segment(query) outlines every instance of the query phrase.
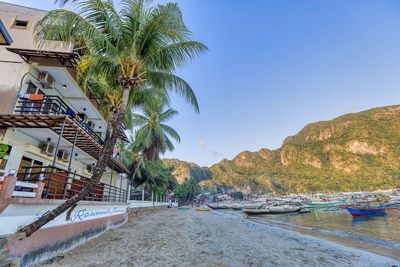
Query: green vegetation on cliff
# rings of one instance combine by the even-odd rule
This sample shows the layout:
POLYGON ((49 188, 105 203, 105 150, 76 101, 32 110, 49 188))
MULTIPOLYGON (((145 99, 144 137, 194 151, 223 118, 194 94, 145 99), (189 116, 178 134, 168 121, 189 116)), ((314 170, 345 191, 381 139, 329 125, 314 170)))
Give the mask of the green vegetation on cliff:
POLYGON ((212 174, 210 170, 206 167, 201 167, 195 163, 182 161, 177 159, 163 159, 163 161, 165 165, 170 167, 170 166, 174 167, 174 169, 173 173, 172 173, 180 185, 181 184, 185 181, 185 178, 194 178, 194 180, 198 183, 204 180, 208 180, 212 179, 212 174))
POLYGON ((209 180, 208 184, 232 186, 245 193, 261 191, 288 192, 310 192, 372 190, 400 187, 400 106, 387 106, 356 113, 347 114, 332 120, 313 123, 306 126, 297 134, 286 138, 280 148, 275 150, 262 149, 256 152, 244 151, 231 160, 225 159, 209 168, 202 168, 195 164, 177 160, 164 159, 167 165, 175 167, 174 175, 181 184, 185 178, 195 177, 196 181, 209 180))
POLYGON ((313 123, 306 126, 298 134, 286 138, 279 149, 272 151, 265 149, 255 152, 246 151, 241 153, 232 160, 224 160, 210 167, 215 182, 234 186, 248 192, 258 190, 262 191, 289 192, 309 192, 371 190, 397 187, 400 186, 400 106, 389 106, 369 110, 357 113, 347 114, 332 120, 313 123))

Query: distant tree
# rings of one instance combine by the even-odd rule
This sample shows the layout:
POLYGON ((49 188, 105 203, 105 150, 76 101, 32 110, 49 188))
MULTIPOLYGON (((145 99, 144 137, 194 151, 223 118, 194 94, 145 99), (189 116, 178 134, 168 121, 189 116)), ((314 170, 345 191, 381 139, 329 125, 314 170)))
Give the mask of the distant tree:
POLYGON ((184 182, 176 188, 174 192, 176 197, 178 198, 179 202, 183 203, 191 201, 200 193, 200 185, 198 184, 194 178, 187 179, 187 177, 184 182))
POLYGON ((242 192, 238 191, 230 193, 230 196, 235 200, 243 200, 244 196, 244 194, 242 192))
POLYGON ((132 120, 133 124, 140 127, 136 134, 136 141, 139 146, 143 148, 143 153, 147 160, 158 160, 160 154, 164 154, 167 150, 172 151, 174 147, 171 140, 170 141, 169 136, 179 142, 180 138, 179 134, 171 127, 164 123, 179 113, 175 109, 167 108, 168 100, 163 96, 156 97, 148 98, 145 102, 142 109, 143 114, 134 113, 132 120))

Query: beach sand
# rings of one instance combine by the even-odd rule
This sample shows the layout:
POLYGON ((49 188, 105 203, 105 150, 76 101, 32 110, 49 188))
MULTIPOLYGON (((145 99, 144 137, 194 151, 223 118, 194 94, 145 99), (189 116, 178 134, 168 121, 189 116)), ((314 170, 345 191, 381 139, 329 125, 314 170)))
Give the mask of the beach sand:
POLYGON ((393 260, 366 252, 352 249, 331 242, 289 231, 257 224, 243 218, 234 217, 218 212, 203 212, 192 209, 188 211, 183 211, 175 209, 166 209, 152 214, 134 218, 121 227, 110 230, 98 237, 40 266, 174 266, 385 266, 400 265, 393 260))

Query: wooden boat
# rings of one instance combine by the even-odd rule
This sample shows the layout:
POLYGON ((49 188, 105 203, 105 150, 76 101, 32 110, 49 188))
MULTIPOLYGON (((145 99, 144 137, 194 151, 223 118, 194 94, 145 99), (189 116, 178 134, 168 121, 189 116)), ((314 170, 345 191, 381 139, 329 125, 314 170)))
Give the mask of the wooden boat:
POLYGON ((269 209, 243 209, 244 212, 249 215, 254 215, 267 214, 269 213, 269 209))
POLYGON ((298 212, 303 208, 300 206, 295 206, 283 205, 281 206, 269 206, 264 208, 258 209, 246 209, 242 210, 247 214, 249 215, 268 214, 278 214, 294 212, 298 212))
POLYGON ((211 209, 197 208, 194 210, 199 211, 211 211, 211 209))
POLYGON ((269 207, 270 211, 270 213, 280 213, 297 212, 299 211, 303 208, 300 206, 293 206, 287 205, 284 205, 280 206, 273 206, 269 207))
POLYGON ((242 210, 244 207, 244 205, 240 204, 232 204, 231 207, 231 209, 236 210, 242 210))
POLYGON ((308 202, 310 203, 304 202, 302 202, 300 203, 308 208, 324 208, 335 207, 343 205, 345 202, 341 201, 343 202, 308 202))
POLYGON ((376 207, 372 208, 368 207, 345 207, 345 208, 351 215, 355 217, 362 216, 370 215, 379 214, 385 213, 386 209, 387 208, 381 207, 376 207))
POLYGON ((186 207, 179 207, 178 210, 190 210, 190 208, 186 207))
POLYGON ((230 207, 230 206, 226 204, 222 204, 214 203, 212 204, 207 204, 207 206, 213 209, 229 209, 230 207))
POLYGON ((268 204, 264 203, 254 203, 252 204, 247 204, 243 206, 243 209, 259 209, 268 204))
POLYGON ((346 209, 352 216, 356 217, 368 215, 383 214, 387 210, 392 210, 390 211, 399 210, 400 208, 400 202, 394 202, 386 201, 379 205, 375 206, 364 205, 357 204, 342 206, 342 208, 346 209))

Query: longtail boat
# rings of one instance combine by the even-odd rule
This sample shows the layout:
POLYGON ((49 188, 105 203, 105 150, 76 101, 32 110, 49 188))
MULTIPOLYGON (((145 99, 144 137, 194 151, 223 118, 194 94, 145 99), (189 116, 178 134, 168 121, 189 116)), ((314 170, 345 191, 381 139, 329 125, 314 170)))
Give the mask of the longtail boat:
POLYGON ((363 205, 365 206, 355 204, 351 205, 342 206, 342 208, 346 209, 351 215, 355 217, 368 215, 381 214, 385 213, 386 210, 392 210, 394 213, 394 210, 399 210, 400 208, 400 202, 391 202, 387 201, 377 206, 373 206, 363 205))
POLYGON ((359 207, 361 208, 353 207, 345 207, 345 208, 351 215, 355 217, 362 216, 385 213, 386 209, 387 208, 381 207, 359 207))
POLYGON ((322 202, 302 202, 300 203, 308 208, 324 208, 337 207, 343 205, 345 202, 346 201, 334 202, 325 201, 327 202, 320 201, 322 202))

